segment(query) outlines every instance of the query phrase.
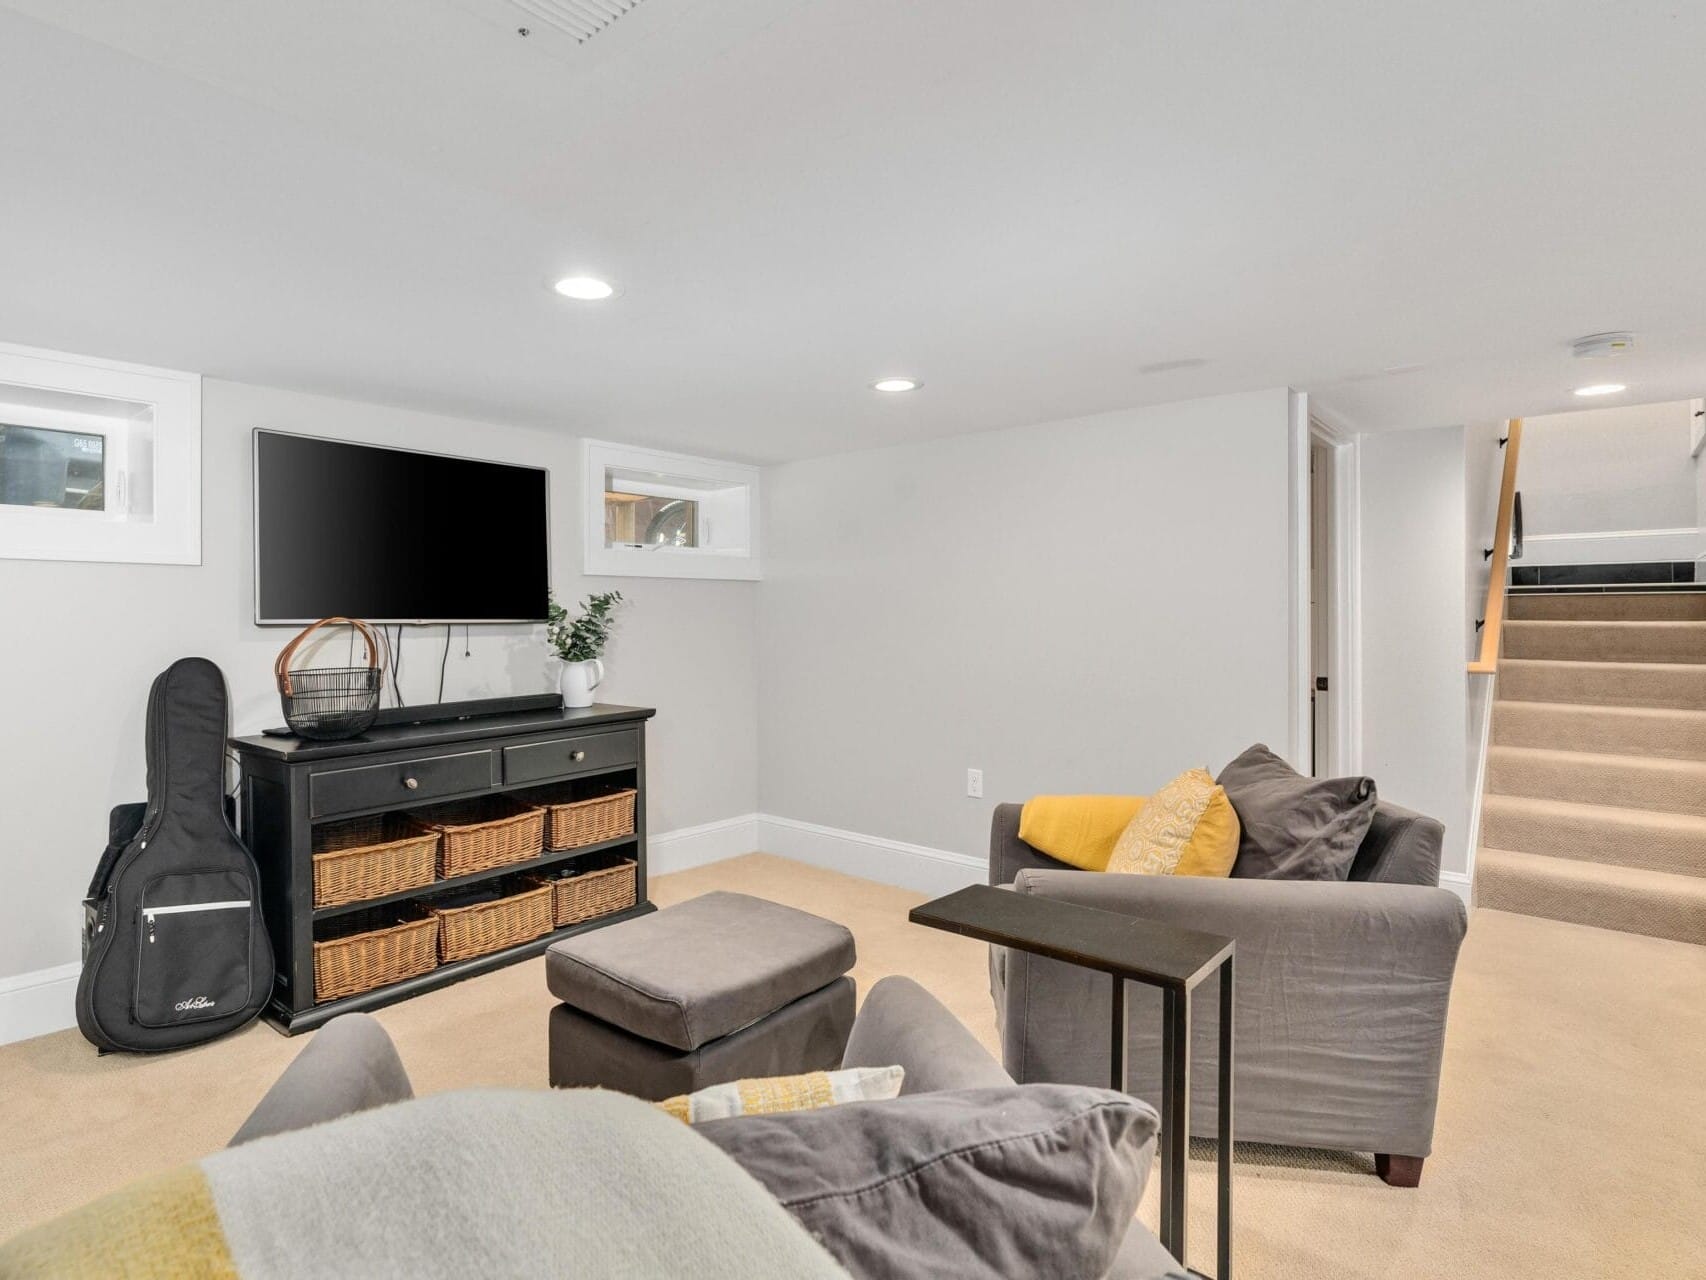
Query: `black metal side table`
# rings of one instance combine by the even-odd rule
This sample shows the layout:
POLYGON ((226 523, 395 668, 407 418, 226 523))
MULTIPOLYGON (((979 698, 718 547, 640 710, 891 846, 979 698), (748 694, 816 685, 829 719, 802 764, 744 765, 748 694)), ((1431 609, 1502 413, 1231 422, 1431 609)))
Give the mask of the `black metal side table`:
POLYGON ((1230 938, 990 886, 974 885, 913 908, 909 921, 1111 974, 1110 1086, 1127 1092, 1126 1054, 1128 1019, 1127 981, 1135 981, 1159 988, 1163 997, 1160 1224, 1160 1242, 1182 1265, 1186 1265, 1186 1175, 1189 1141, 1191 1014, 1191 992, 1213 972, 1220 975, 1217 1135, 1217 1278, 1231 1280, 1234 941, 1230 938))

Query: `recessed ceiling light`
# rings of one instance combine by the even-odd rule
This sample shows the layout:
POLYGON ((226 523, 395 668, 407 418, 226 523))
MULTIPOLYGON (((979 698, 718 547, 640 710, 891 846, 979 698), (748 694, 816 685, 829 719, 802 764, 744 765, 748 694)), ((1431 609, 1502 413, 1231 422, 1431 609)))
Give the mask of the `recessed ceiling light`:
POLYGON ((884 378, 871 384, 873 389, 880 392, 891 393, 909 392, 918 389, 923 384, 919 380, 905 377, 884 378))
POLYGON ((1575 389, 1574 394, 1579 397, 1594 397, 1615 394, 1626 390, 1625 384, 1606 383, 1589 385, 1575 389))
POLYGON ((587 276, 574 276, 560 279, 553 285, 554 291, 565 297, 582 301, 598 301, 610 298, 615 292, 613 286, 602 280, 587 276))

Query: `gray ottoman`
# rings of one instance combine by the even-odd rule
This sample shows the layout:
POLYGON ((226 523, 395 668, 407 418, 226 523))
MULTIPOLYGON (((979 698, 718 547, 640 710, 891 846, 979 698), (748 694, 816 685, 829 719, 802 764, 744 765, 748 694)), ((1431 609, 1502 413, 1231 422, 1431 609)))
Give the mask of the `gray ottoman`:
POLYGON ((560 941, 547 951, 547 985, 561 1003, 551 1011, 549 1027, 549 1078, 554 1087, 601 1086, 656 1100, 741 1078, 780 1075, 839 1067, 855 1014, 855 986, 848 974, 855 961, 854 938, 844 926, 792 908, 736 893, 714 892, 639 918, 560 941))

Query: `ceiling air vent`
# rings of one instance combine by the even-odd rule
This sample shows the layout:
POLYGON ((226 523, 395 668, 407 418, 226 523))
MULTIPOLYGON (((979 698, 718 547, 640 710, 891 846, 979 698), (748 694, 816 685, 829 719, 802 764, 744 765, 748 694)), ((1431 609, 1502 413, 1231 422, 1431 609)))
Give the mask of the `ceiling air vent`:
POLYGON ((572 37, 579 43, 584 43, 637 6, 640 0, 509 0, 510 7, 526 17, 520 30, 525 31, 529 22, 543 24, 572 37))

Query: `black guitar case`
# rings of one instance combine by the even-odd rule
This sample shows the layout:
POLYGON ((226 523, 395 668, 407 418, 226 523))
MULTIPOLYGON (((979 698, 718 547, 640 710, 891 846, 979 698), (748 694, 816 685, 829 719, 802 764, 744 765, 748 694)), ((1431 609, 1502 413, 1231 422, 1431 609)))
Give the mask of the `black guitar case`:
POLYGON ((260 909, 258 868, 233 829, 225 793, 226 685, 218 666, 203 658, 185 658, 174 663, 154 681, 149 697, 146 729, 147 803, 120 805, 111 812, 108 843, 85 899, 83 962, 76 998, 78 1026, 98 1049, 156 1052, 207 1041, 254 1020, 271 994, 274 958, 260 909))

